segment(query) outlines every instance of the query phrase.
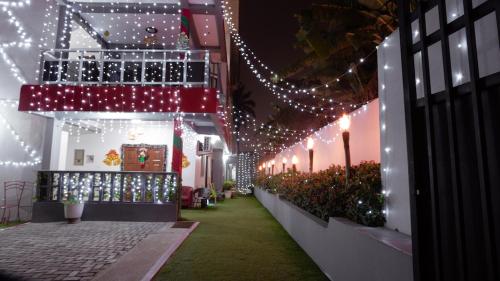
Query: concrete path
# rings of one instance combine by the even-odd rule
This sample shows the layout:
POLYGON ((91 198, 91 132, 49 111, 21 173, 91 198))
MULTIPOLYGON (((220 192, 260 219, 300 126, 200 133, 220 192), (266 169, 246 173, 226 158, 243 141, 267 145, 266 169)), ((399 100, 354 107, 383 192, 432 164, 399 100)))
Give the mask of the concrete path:
POLYGON ((151 234, 137 245, 110 267, 96 276, 95 281, 142 281, 151 280, 167 260, 197 226, 197 222, 189 228, 172 228, 170 224, 162 228, 155 233, 151 234))
POLYGON ((114 222, 90 222, 86 221, 78 224, 70 225, 63 223, 30 223, 6 229, 0 230, 0 280, 4 274, 13 279, 30 280, 149 280, 196 226, 189 228, 171 228, 173 223, 114 222))

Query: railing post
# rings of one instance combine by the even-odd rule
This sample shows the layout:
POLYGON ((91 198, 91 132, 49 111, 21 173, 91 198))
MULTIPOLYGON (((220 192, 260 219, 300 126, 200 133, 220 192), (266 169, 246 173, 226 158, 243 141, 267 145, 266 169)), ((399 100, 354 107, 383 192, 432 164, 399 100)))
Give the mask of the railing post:
POLYGON ((64 186, 64 173, 59 173, 59 180, 57 200, 59 202, 63 201, 62 200, 62 194, 64 186))
POLYGON ((121 67, 120 65, 120 84, 124 83, 125 67, 125 61, 124 57, 125 53, 123 52, 121 52, 120 61, 121 59, 120 63, 121 67))
POLYGON ((57 82, 60 83, 62 79, 62 56, 63 56, 62 52, 59 52, 58 54, 59 56, 58 61, 59 59, 58 65, 57 82))
POLYGON ((146 195, 147 189, 146 191, 147 181, 148 175, 146 174, 140 174, 141 180, 141 184, 140 188, 141 192, 141 203, 144 203, 145 201, 146 195))
POLYGON ((207 51, 206 50, 205 57, 205 63, 204 83, 205 87, 207 87, 209 86, 210 72, 210 53, 207 51))
POLYGON ((45 64, 45 54, 46 50, 43 50, 41 51, 40 62, 39 76, 38 78, 40 83, 42 84, 44 82, 45 64))
POLYGON ((184 51, 183 66, 183 83, 182 83, 184 87, 186 87, 187 81, 187 64, 188 59, 189 51, 184 51))
POLYGON ((104 52, 102 51, 100 51, 99 56, 100 56, 99 65, 99 81, 101 84, 105 81, 103 81, 103 77, 104 73, 103 74, 104 68, 104 52))
POLYGON ((142 57, 141 74, 141 81, 140 81, 142 86, 144 86, 146 81, 145 80, 145 71, 146 67, 145 69, 146 60, 145 62, 146 58, 146 53, 144 50, 142 53, 142 57))
POLYGON ((166 55, 167 57, 166 52, 163 52, 163 56, 162 69, 162 85, 165 85, 166 79, 166 63, 167 65, 166 57, 166 55))
POLYGON ((79 56, 79 61, 78 78, 78 83, 80 84, 82 83, 83 67, 83 51, 78 51, 77 54, 81 54, 79 56))

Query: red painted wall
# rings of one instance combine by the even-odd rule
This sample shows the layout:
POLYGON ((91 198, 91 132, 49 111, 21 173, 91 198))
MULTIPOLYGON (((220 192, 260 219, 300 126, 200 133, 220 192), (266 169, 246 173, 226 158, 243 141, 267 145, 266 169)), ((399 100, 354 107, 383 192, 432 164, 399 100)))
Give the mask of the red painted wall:
POLYGON ((19 111, 44 111, 48 112, 59 111, 111 112, 172 112, 201 113, 217 113, 217 94, 216 89, 210 88, 170 88, 158 86, 78 86, 56 85, 23 85, 21 89, 19 107, 19 111))

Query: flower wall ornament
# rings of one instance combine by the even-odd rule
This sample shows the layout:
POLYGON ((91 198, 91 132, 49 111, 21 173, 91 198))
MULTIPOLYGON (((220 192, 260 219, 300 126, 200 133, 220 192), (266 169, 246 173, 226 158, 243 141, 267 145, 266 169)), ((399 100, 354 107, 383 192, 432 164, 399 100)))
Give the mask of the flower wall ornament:
POLYGON ((105 155, 105 159, 102 162, 108 166, 119 166, 121 163, 121 159, 119 154, 116 150, 112 149, 105 155))

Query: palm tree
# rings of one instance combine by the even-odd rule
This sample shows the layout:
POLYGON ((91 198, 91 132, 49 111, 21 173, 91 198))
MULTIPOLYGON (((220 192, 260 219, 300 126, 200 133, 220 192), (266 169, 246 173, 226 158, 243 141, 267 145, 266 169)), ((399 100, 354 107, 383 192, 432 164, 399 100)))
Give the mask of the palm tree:
POLYGON ((312 9, 302 11, 300 14, 296 15, 300 28, 296 35, 297 41, 295 47, 304 50, 304 56, 280 74, 289 81, 297 80, 295 84, 300 87, 308 87, 322 85, 327 81, 331 81, 346 71, 348 66, 353 72, 327 90, 327 98, 334 98, 340 102, 346 102, 359 103, 376 97, 376 59, 373 55, 361 66, 357 66, 352 62, 358 62, 360 58, 366 57, 384 40, 385 36, 393 32, 397 26, 396 5, 394 0, 331 0, 326 4, 313 4, 312 9))
MULTIPOLYGON (((231 95, 232 95, 233 111, 233 120, 234 130, 237 134, 239 136, 241 129, 246 128, 248 124, 243 121, 248 120, 247 116, 256 117, 255 110, 256 103, 251 99, 252 92, 246 90, 244 84, 240 82, 233 89, 231 95)), ((237 141, 237 152, 239 155, 240 149, 240 141, 238 136, 237 141)))

